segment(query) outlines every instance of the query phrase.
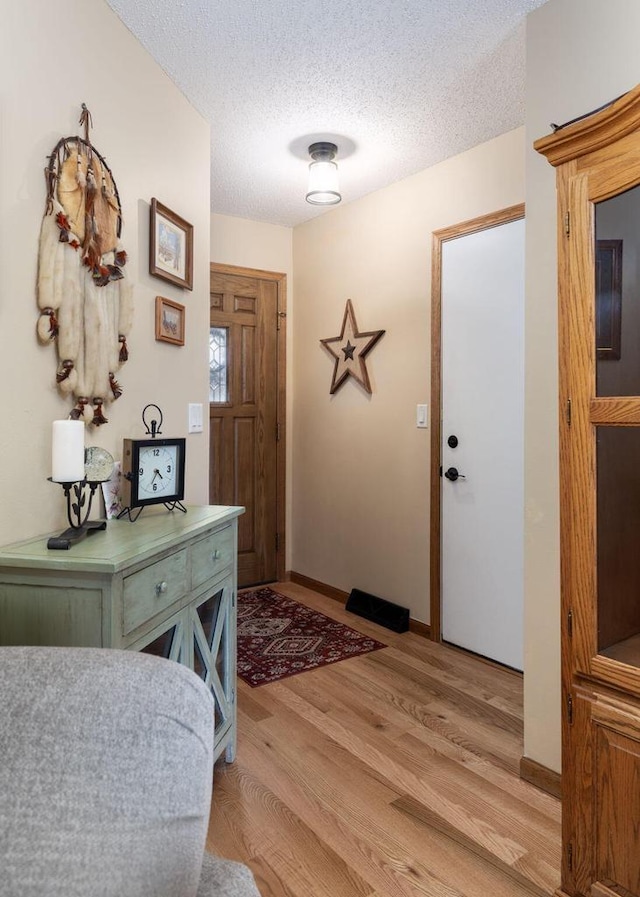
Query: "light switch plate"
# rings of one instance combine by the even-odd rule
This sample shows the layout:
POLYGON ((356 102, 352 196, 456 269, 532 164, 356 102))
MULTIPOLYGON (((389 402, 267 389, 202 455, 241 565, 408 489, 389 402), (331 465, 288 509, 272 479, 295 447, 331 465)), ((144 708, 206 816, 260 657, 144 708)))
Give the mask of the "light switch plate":
POLYGON ((200 403, 189 403, 188 410, 188 433, 199 433, 203 432, 203 405, 200 403))
POLYGON ((419 428, 428 428, 428 404, 418 404, 416 414, 416 426, 419 428))

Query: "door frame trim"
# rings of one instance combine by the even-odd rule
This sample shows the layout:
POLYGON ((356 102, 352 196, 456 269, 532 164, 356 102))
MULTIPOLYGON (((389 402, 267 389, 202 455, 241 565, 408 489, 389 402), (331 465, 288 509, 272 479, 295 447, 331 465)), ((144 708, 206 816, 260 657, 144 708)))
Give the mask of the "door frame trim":
POLYGON ((286 454, 287 439, 286 416, 286 383, 287 309, 287 275, 284 273, 211 262, 210 273, 245 276, 275 282, 277 290, 277 356, 276 363, 277 375, 276 417, 279 428, 279 438, 276 443, 276 528, 278 540, 278 549, 276 553, 276 573, 278 581, 284 581, 286 568, 286 454))
POLYGON ((430 639, 437 642, 442 641, 441 568, 441 439, 442 349, 442 244, 451 240, 525 218, 525 204, 521 203, 510 207, 432 232, 431 307, 431 437, 430 492, 430 639))

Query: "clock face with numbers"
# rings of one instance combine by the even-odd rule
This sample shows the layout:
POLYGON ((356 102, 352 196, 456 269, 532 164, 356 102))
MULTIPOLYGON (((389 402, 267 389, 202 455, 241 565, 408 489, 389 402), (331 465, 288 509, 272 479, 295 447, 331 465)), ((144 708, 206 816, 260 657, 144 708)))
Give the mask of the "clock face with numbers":
POLYGON ((141 447, 138 454, 138 497, 163 497, 175 495, 177 482, 178 468, 178 448, 176 444, 164 446, 156 446, 152 445, 141 447))
POLYGON ((184 495, 185 439, 157 439, 124 440, 123 461, 123 474, 126 485, 124 491, 124 503, 130 507, 140 507, 151 504, 181 501, 184 495))

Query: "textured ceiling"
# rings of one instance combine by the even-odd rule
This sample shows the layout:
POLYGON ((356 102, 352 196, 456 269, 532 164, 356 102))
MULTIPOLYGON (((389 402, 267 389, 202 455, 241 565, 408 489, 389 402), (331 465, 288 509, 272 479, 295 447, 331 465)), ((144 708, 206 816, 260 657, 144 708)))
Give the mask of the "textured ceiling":
POLYGON ((211 207, 213 212, 290 226, 325 212, 304 202, 309 146, 314 140, 329 139, 337 144, 342 202, 348 202, 518 126, 524 122, 525 16, 546 0, 261 0, 106 0, 211 126, 211 207))

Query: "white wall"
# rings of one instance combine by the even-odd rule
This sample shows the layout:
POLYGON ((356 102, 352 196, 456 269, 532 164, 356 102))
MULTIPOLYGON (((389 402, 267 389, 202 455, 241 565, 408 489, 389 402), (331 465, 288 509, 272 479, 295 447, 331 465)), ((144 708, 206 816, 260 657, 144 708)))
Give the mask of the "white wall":
POLYGON ((293 244, 291 228, 217 214, 211 214, 211 262, 286 274, 287 292, 286 359, 286 391, 287 395, 286 410, 286 450, 285 565, 287 570, 291 570, 292 470, 292 417, 294 384, 293 379, 293 367, 291 361, 294 312, 293 289, 293 244))
MULTIPOLYGON (((112 168, 122 201, 124 217, 123 244, 129 255, 128 274, 136 284, 134 325, 129 340, 130 360, 117 375, 125 394, 107 409, 108 425, 87 432, 87 444, 100 444, 120 458, 122 438, 144 436, 140 414, 145 403, 159 403, 165 414, 164 435, 186 436, 187 402, 208 402, 207 360, 209 232, 209 127, 102 0, 70 0, 57 10, 36 0, 3 5, 0 45, 0 303, 2 418, 0 437, 2 513, 0 517, 0 544, 66 526, 61 490, 50 483, 51 421, 68 415, 70 402, 58 396, 55 386, 56 357, 54 347, 38 345, 34 331, 38 314, 35 292, 39 230, 45 204, 44 166, 59 137, 78 133, 81 102, 85 102, 93 114, 92 140, 112 168), (194 225, 194 292, 184 291, 148 274, 148 220, 150 199, 154 196, 194 225), (186 348, 179 348, 154 341, 154 304, 157 293, 186 304, 186 348)), ((187 438, 187 500, 207 502, 208 434, 187 438)))
POLYGON ((550 132, 550 122, 561 123, 588 112, 632 88, 639 80, 637 37, 640 32, 640 4, 635 0, 551 0, 527 17, 526 165, 527 267, 525 442, 525 755, 553 769, 560 770, 560 647, 558 518, 559 512, 558 476, 557 325, 556 280, 557 276, 555 170, 531 148, 534 140, 550 132))
POLYGON ((415 427, 416 404, 430 402, 430 330, 431 241, 432 231, 522 202, 524 193, 523 130, 519 129, 302 225, 294 229, 295 294, 294 369, 293 570, 347 592, 356 587, 410 608, 412 618, 429 621, 429 494, 430 430, 415 427), (330 397, 333 362, 319 340, 339 334, 347 298, 352 300, 359 330, 387 330, 366 360, 374 394, 368 395, 351 379, 330 397))

